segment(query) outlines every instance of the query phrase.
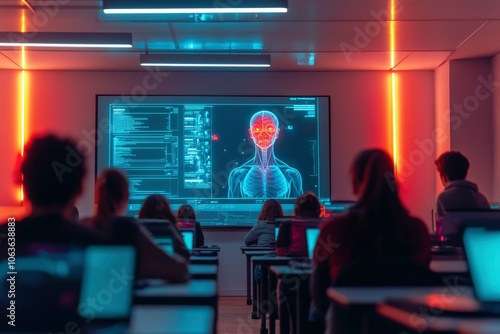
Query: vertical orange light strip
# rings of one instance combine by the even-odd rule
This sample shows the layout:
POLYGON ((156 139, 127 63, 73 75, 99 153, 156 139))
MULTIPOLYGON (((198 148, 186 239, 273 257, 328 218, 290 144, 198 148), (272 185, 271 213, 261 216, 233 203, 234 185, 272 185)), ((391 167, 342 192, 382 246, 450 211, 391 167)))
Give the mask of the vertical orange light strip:
POLYGON ((390 57, 391 79, 391 108, 392 130, 392 145, 394 165, 396 174, 397 174, 399 156, 398 147, 398 143, 399 139, 398 134, 398 119, 397 96, 397 83, 396 85, 397 76, 394 71, 395 63, 395 34, 396 36, 395 27, 395 0, 391 0, 390 6, 391 10, 390 27, 390 57))
POLYGON ((399 141, 398 132, 398 123, 397 92, 397 76, 395 72, 391 72, 391 81, 392 85, 391 89, 392 93, 391 103, 392 115, 392 122, 393 144, 393 156, 395 171, 397 174, 398 160, 399 155, 398 148, 398 139, 399 141))
MULTIPOLYGON (((21 49, 21 85, 20 90, 21 94, 20 109, 20 151, 21 156, 24 156, 25 132, 25 123, 26 101, 26 74, 25 70, 26 60, 26 53, 24 45, 21 49)), ((21 31, 25 33, 26 27, 26 19, 24 9, 21 18, 21 31)), ((20 186, 20 192, 19 196, 21 203, 24 201, 24 191, 22 183, 20 186)))
POLYGON ((390 21, 390 56, 391 58, 390 63, 391 71, 394 67, 395 65, 395 0, 391 0, 390 10, 391 14, 390 21))

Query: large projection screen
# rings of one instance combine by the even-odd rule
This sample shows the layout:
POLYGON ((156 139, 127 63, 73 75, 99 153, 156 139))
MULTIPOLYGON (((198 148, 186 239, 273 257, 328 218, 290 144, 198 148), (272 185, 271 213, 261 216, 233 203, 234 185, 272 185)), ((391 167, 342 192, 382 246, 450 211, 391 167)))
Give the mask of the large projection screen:
POLYGON ((279 199, 286 214, 292 214, 295 198, 304 192, 312 191, 325 203, 330 202, 330 109, 329 97, 323 96, 148 96, 144 97, 99 95, 97 99, 97 126, 96 175, 104 168, 118 168, 125 171, 130 181, 130 197, 127 214, 136 216, 147 195, 158 193, 168 198, 175 211, 179 205, 187 203, 194 207, 198 220, 204 226, 250 226, 254 224, 265 200, 269 198, 279 199))

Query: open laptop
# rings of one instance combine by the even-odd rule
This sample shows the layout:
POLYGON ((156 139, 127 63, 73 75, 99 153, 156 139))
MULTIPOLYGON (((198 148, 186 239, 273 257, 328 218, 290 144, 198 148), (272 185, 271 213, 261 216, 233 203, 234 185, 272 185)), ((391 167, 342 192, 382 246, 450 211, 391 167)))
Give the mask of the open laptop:
POLYGON ((123 245, 111 246, 90 246, 85 249, 84 266, 81 288, 80 301, 78 309, 79 315, 87 321, 91 320, 108 321, 127 321, 130 319, 132 308, 136 261, 136 252, 134 247, 123 245))
POLYGON ((162 219, 138 219, 139 224, 146 228, 152 235, 155 241, 167 254, 171 255, 175 254, 173 242, 173 230, 174 228, 170 221, 162 219))
POLYGON ((193 251, 194 246, 195 244, 194 240, 195 238, 195 234, 193 230, 181 230, 180 233, 186 246, 186 247, 190 252, 193 251))
POLYGON ((461 236, 465 226, 469 226, 476 225, 480 226, 486 222, 493 224, 495 224, 500 227, 500 210, 470 210, 450 211, 446 212, 441 221, 441 225, 438 229, 438 235, 448 241, 447 243, 453 246, 462 246, 462 241, 461 236))
POLYGON ((172 233, 172 229, 173 227, 171 222, 165 219, 147 219, 141 218, 143 219, 138 219, 138 224, 146 228, 155 238, 158 237, 170 236, 172 233))
POLYGON ((196 241, 195 224, 194 222, 184 221, 178 223, 178 228, 181 235, 183 239, 187 249, 191 252, 196 245, 196 241))
POLYGON ((0 275, 5 290, 0 296, 0 307, 7 312, 7 317, 0 324, 0 331, 43 331, 47 332, 54 331, 61 332, 70 318, 76 323, 83 323, 77 312, 81 288, 83 268, 84 248, 62 244, 40 243, 16 244, 15 264, 11 268, 8 264, 6 255, 0 263, 4 269, 0 275), (14 320, 15 327, 7 323, 14 320), (14 317, 9 319, 9 313, 14 317))
MULTIPOLYGON (((292 221, 293 217, 291 216, 288 216, 284 217, 276 218, 275 220, 271 221, 267 221, 266 224, 272 225, 274 229, 274 242, 276 242, 278 238, 279 230, 280 225, 283 223, 289 223, 292 221)), ((270 229, 272 228, 270 227, 269 227, 270 229)))
POLYGON ((472 280, 475 295, 477 300, 481 302, 481 309, 483 310, 500 314, 500 228, 488 226, 472 226, 465 229, 463 236, 463 243, 472 280))
MULTIPOLYGON (((92 246, 84 247, 53 243, 35 243, 19 246, 16 253, 16 268, 17 275, 15 283, 16 331, 33 331, 60 332, 64 330, 70 320, 74 322, 75 332, 79 330, 85 331, 88 324, 94 324, 98 321, 128 321, 131 314, 136 262, 135 249, 131 246, 92 246)), ((10 302, 6 293, 0 299, 1 306, 7 308, 10 302)), ((0 332, 5 329, 6 320, 0 326, 0 332)))
POLYGON ((173 256, 175 253, 172 237, 166 236, 165 237, 161 237, 155 238, 155 242, 169 255, 173 256))
POLYGON ((307 219, 299 218, 293 220, 290 225, 291 241, 289 252, 294 256, 305 257, 312 258, 308 256, 308 242, 306 232, 309 229, 319 229, 320 224, 324 223, 325 219, 321 218, 309 218, 307 219))
POLYGON ((313 255, 316 244, 320 234, 320 229, 316 227, 312 227, 310 228, 306 228, 306 239, 308 254, 308 258, 311 259, 313 258, 313 255))

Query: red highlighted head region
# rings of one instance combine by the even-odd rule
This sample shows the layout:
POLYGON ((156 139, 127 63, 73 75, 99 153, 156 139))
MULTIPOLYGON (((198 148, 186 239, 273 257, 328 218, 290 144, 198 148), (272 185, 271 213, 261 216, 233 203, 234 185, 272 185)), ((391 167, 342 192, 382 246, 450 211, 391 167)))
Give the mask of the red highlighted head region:
POLYGON ((250 134, 254 142, 259 148, 264 149, 271 147, 274 143, 279 133, 279 125, 277 117, 272 113, 268 111, 260 111, 253 115, 250 121, 250 134))

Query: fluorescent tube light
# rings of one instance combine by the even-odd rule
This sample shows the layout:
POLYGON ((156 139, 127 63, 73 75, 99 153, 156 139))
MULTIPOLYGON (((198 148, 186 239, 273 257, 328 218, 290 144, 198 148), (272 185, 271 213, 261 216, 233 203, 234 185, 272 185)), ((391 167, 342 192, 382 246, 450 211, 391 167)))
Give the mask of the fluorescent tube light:
POLYGON ((132 33, 102 33, 58 32, 0 32, 0 46, 6 46, 47 47, 76 48, 128 48, 132 47, 132 33))
POLYGON ((192 8, 194 9, 186 8, 171 9, 167 8, 143 8, 139 9, 129 8, 124 8, 120 9, 105 9, 103 10, 105 14, 179 14, 218 13, 287 13, 287 8, 192 8))
POLYGON ((105 14, 155 14, 210 13, 283 13, 287 12, 288 0, 240 0, 238 4, 232 5, 226 2, 209 0, 166 0, 162 1, 154 0, 103 0, 103 10, 105 14))
POLYGON ((140 62, 141 66, 157 66, 180 67, 244 67, 248 68, 265 67, 270 67, 270 55, 255 55, 233 54, 140 54, 140 62))

